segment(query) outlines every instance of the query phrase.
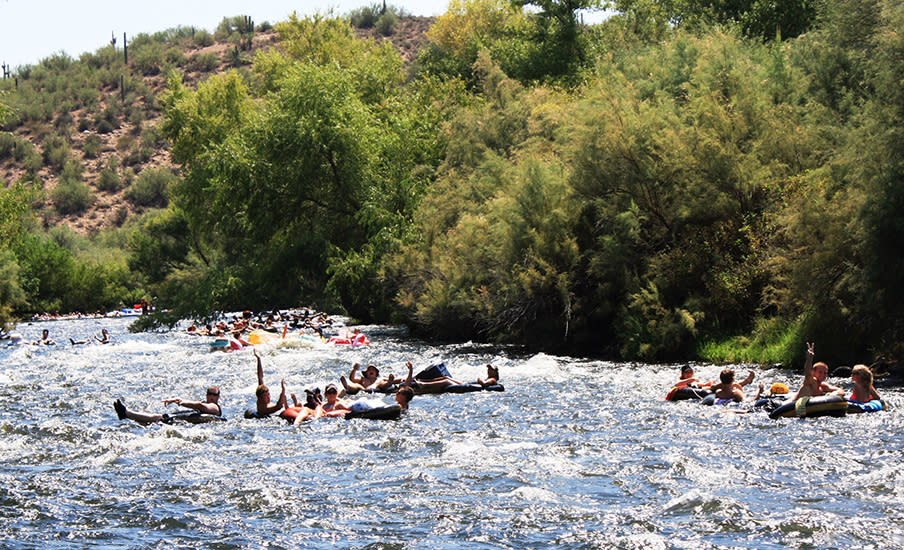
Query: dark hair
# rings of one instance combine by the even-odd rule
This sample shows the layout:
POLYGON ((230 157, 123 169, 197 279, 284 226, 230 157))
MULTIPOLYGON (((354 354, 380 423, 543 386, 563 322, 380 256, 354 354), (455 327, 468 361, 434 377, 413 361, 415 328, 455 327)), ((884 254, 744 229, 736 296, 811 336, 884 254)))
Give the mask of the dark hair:
POLYGON ((414 396, 414 392, 410 386, 404 386, 398 390, 398 394, 405 396, 406 400, 410 402, 414 396))
POLYGON ((720 381, 725 384, 731 384, 734 380, 735 375, 734 370, 730 369, 723 369, 720 374, 720 381))
POLYGON ((316 408, 322 401, 320 395, 320 388, 314 388, 313 390, 309 389, 304 389, 307 396, 305 407, 312 409, 316 409, 316 408))

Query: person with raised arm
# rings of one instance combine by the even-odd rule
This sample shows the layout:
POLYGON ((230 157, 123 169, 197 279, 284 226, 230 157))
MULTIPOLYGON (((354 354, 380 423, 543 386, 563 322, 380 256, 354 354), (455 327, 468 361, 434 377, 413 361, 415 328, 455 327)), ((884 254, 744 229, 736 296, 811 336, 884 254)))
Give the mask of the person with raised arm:
POLYGON ((790 399, 796 401, 803 397, 817 397, 833 393, 837 393, 843 396, 843 390, 826 382, 828 375, 828 365, 823 362, 812 363, 815 355, 814 349, 815 344, 807 341, 807 346, 806 357, 804 367, 804 379, 800 388, 790 399))
POLYGON ((279 399, 275 402, 271 402, 271 398, 269 389, 264 383, 263 375, 262 360, 256 348, 252 350, 257 362, 257 373, 258 385, 255 393, 256 397, 256 409, 247 411, 245 417, 252 418, 265 418, 287 407, 286 392, 286 382, 284 378, 281 382, 281 393, 279 399))

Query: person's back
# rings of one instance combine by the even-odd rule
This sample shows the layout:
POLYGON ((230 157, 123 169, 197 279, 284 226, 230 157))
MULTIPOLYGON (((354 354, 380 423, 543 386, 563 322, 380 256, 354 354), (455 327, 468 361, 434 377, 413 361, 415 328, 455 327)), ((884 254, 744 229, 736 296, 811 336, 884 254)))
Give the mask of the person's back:
POLYGON ((720 374, 720 383, 715 385, 711 388, 714 392, 716 399, 716 404, 725 404, 731 402, 741 402, 745 399, 743 392, 738 386, 734 384, 734 378, 735 372, 731 369, 724 369, 720 374))

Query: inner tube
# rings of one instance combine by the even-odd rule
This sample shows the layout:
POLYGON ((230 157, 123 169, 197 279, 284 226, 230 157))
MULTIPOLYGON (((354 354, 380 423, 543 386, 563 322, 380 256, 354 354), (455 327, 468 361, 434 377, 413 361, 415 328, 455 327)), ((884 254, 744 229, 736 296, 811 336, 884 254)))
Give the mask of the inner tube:
POLYGON ((221 339, 216 339, 210 343, 210 351, 225 351, 231 345, 228 339, 223 338, 221 339))
POLYGON ((227 421, 223 416, 202 413, 195 411, 191 412, 185 411, 172 414, 164 414, 162 420, 164 423, 171 424, 175 421, 181 421, 193 424, 203 424, 205 423, 227 421))
POLYGON ((848 412, 848 401, 842 397, 836 394, 832 394, 824 396, 799 398, 797 401, 787 401, 769 414, 770 419, 784 418, 803 417, 813 418, 824 416, 842 417, 848 412))
POLYGON ((452 378, 444 362, 443 362, 429 366, 414 376, 414 380, 431 380, 444 377, 452 378))
POLYGON ((884 402, 880 400, 873 400, 866 402, 862 402, 848 401, 847 414, 855 413, 853 414, 868 412, 876 412, 884 410, 887 408, 884 402))
POLYGON ((346 391, 346 395, 355 395, 359 393, 368 394, 391 394, 395 393, 402 387, 398 384, 393 384, 382 388, 373 388, 373 387, 361 390, 346 391))
POLYGON ((359 418, 379 420, 387 420, 398 419, 401 415, 402 407, 397 404, 393 404, 370 408, 364 408, 357 410, 351 410, 344 415, 344 418, 349 419, 359 418))
POLYGON ((757 400, 754 405, 754 409, 761 409, 767 412, 771 412, 775 410, 784 404, 785 400, 784 398, 772 396, 767 396, 757 400))
POLYGON ((260 415, 255 408, 250 408, 245 410, 244 414, 244 418, 249 419, 260 419, 269 418, 270 415, 260 415))
POLYGON ((695 400, 700 400, 712 394, 712 390, 684 386, 686 387, 676 387, 678 386, 672 388, 665 398, 668 401, 695 400))
POLYGON ((504 386, 500 384, 485 386, 475 383, 468 383, 470 384, 451 385, 445 388, 440 393, 466 393, 482 391, 493 391, 500 392, 504 391, 504 386))

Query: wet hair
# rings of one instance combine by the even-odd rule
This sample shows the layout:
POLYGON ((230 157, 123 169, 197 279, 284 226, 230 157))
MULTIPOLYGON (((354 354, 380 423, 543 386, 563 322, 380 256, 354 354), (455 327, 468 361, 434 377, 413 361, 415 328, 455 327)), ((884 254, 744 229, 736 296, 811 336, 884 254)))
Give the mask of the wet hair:
POLYGON ((256 397, 259 399, 263 397, 265 393, 269 392, 269 390, 267 386, 262 384, 257 387, 255 394, 256 392, 256 397))
POLYGON ((314 388, 313 390, 309 389, 305 389, 306 397, 305 407, 313 410, 317 408, 322 402, 320 395, 320 388, 314 388))
POLYGON ((375 372, 375 376, 378 377, 379 377, 379 370, 375 365, 371 364, 366 367, 365 366, 364 373, 365 373, 371 368, 373 368, 375 372))
POLYGON ((681 367, 680 372, 683 373, 688 371, 692 371, 694 370, 692 366, 687 364, 681 367))
POLYGON ((814 364, 812 368, 814 369, 819 368, 824 368, 828 373, 828 365, 824 362, 818 362, 814 364))
POLYGON ((724 384, 730 384, 734 382, 735 373, 733 369, 723 369, 720 374, 720 381, 724 384))
POLYGON ((496 367, 488 363, 487 368, 487 373, 489 377, 498 379, 500 378, 499 373, 499 369, 496 367))
POLYGON ((405 396, 406 402, 410 402, 413 399, 414 395, 413 389, 407 386, 404 386, 398 390, 398 394, 405 396))
POLYGON ((872 387, 873 383, 873 373, 867 366, 862 364, 858 364, 853 367, 852 371, 852 375, 859 375, 863 379, 864 385, 868 388, 872 387))

